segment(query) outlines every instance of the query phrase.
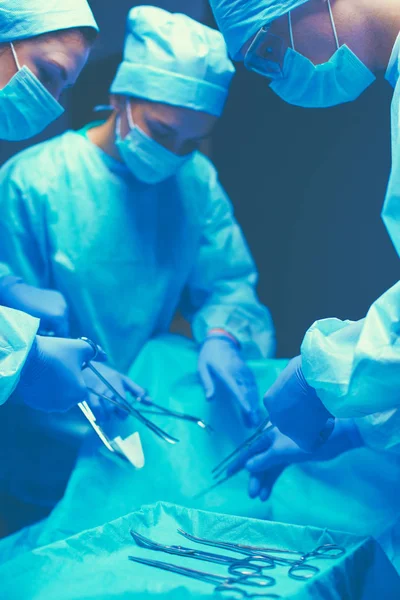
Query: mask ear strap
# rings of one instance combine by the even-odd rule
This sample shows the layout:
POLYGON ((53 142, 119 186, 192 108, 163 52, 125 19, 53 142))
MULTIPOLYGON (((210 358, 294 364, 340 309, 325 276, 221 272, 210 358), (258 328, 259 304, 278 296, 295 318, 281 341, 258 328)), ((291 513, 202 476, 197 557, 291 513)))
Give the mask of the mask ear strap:
POLYGON ((126 110, 128 122, 130 130, 134 129, 135 128, 135 124, 133 120, 132 114, 130 108, 129 100, 127 97, 126 102, 126 110))
POLYGON ((291 11, 289 11, 288 14, 288 19, 289 33, 291 45, 292 49, 295 50, 292 25, 291 15, 291 11))
POLYGON ((340 48, 338 37, 335 23, 331 6, 331 4, 330 0, 327 1, 329 13, 332 27, 334 35, 337 48, 338 50, 340 48))
POLYGON ((18 71, 21 70, 21 66, 18 59, 16 52, 16 51, 12 42, 10 42, 10 45, 13 56, 17 67, 18 71))

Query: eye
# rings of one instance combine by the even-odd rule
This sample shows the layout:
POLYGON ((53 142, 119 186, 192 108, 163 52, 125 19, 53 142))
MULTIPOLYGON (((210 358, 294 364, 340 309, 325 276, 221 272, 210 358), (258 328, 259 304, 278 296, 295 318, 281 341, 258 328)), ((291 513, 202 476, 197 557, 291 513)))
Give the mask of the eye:
POLYGON ((40 80, 43 84, 44 85, 49 88, 53 85, 55 80, 54 75, 54 73, 52 73, 50 68, 45 68, 47 67, 40 66, 38 69, 38 76, 40 80))
POLYGON ((156 138, 160 140, 167 140, 171 138, 172 136, 171 131, 165 129, 165 128, 155 125, 150 125, 149 128, 151 132, 152 135, 156 138))
POLYGON ((209 137, 204 137, 206 138, 191 140, 187 141, 183 146, 181 150, 181 152, 183 155, 192 153, 200 148, 202 143, 206 141, 209 137))

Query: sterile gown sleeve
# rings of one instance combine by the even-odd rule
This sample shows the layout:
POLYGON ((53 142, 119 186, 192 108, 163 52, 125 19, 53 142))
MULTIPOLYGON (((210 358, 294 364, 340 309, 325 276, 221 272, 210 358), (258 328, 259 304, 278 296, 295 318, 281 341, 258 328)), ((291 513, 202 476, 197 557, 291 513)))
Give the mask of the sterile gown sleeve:
POLYGON ((400 452, 400 343, 399 339, 400 317, 400 282, 398 282, 372 305, 365 319, 357 322, 344 322, 337 319, 328 319, 315 323, 306 334, 302 347, 303 370, 308 383, 315 388, 319 397, 332 414, 338 417, 362 417, 356 419, 357 425, 365 444, 377 450, 400 452))
MULTIPOLYGON (((19 311, 0 306, 0 404, 4 403, 13 392, 18 382, 20 373, 34 340, 39 327, 39 320, 19 311)), ((19 192, 11 181, 7 167, 3 167, 0 173, 0 210, 1 214, 0 227, 0 261, 5 261, 0 263, 0 278, 13 273, 12 265, 8 264, 9 257, 16 261, 28 249, 23 247, 22 240, 26 240, 27 232, 23 231, 25 221, 23 212, 17 210, 17 204, 19 192)), ((28 251, 26 260, 31 257, 28 251)), ((32 245, 29 249, 32 251, 32 245)))
POLYGON ((202 193, 202 203, 204 207, 202 237, 196 263, 190 277, 180 308, 185 317, 191 321, 193 334, 196 340, 201 343, 211 328, 221 328, 232 334, 240 342, 247 358, 270 357, 274 355, 276 346, 274 325, 269 310, 259 302, 256 292, 258 274, 243 234, 233 215, 232 206, 218 179, 215 168, 207 161, 208 168, 202 178, 206 183, 206 191, 202 193))
POLYGON ((0 212, 2 217, 0 221, 0 277, 11 274, 19 277, 38 287, 48 287, 49 267, 46 257, 47 241, 45 225, 45 215, 39 192, 35 188, 33 175, 29 176, 32 186, 25 183, 23 161, 16 156, 5 164, 0 171, 0 212))
POLYGON ((400 406, 400 281, 386 292, 371 306, 365 319, 357 322, 342 321, 334 318, 318 321, 308 330, 301 348, 303 371, 308 383, 315 388, 319 397, 331 413, 337 417, 362 417, 370 414, 393 409, 400 406))
POLYGON ((39 320, 19 311, 3 307, 0 307, 0 405, 6 402, 6 401, 13 392, 19 380, 20 374, 35 338, 39 325, 39 320))

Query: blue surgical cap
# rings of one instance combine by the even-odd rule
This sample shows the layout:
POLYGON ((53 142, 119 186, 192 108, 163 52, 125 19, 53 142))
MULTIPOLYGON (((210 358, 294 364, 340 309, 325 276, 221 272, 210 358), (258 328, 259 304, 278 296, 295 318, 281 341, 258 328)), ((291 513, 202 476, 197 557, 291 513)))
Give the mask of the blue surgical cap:
POLYGON ((228 56, 226 44, 220 32, 205 26, 183 14, 172 14, 162 9, 150 6, 138 6, 129 11, 123 60, 111 87, 111 93, 137 97, 148 100, 192 109, 219 116, 222 112, 235 70, 228 56))
POLYGON ((17 40, 30 38, 42 34, 69 28, 88 27, 99 30, 91 10, 86 0, 2 0, 0 4, 0 42, 9 42, 17 40))
POLYGON ((210 0, 216 21, 225 39, 231 56, 236 59, 243 45, 262 27, 266 24, 280 17, 306 2, 308 0, 210 0))

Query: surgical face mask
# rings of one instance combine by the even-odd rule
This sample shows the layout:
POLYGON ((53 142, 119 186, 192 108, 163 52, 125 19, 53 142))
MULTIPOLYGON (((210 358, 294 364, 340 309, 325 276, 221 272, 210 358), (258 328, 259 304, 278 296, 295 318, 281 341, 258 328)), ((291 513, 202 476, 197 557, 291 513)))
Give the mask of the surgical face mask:
POLYGON ((120 128, 120 118, 117 119, 116 134, 116 145, 125 163, 134 176, 139 180, 148 184, 156 184, 167 179, 175 174, 192 155, 179 156, 171 152, 148 136, 134 123, 128 101, 126 107, 127 116, 130 130, 127 136, 122 139, 120 128))
MULTIPOLYGON (((325 108, 352 101, 359 97, 376 79, 374 75, 350 49, 347 45, 340 46, 330 3, 328 0, 328 8, 335 39, 337 49, 329 61, 319 65, 315 65, 307 58, 295 50, 290 11, 288 14, 290 38, 292 47, 287 49, 283 61, 283 68, 281 72, 276 68, 269 73, 265 72, 265 76, 270 76, 273 80, 270 86, 276 94, 289 104, 309 108, 325 108)), ((260 72, 261 59, 257 57, 252 61, 252 46, 256 42, 255 46, 261 47, 257 36, 248 52, 249 56, 245 61, 251 68, 252 62, 259 67, 252 69, 260 72)), ((264 27, 264 36, 268 36, 268 29, 264 27)), ((267 66, 269 61, 265 60, 267 66)), ((270 64, 274 64, 271 60, 270 64)))
POLYGON ((40 81, 27 66, 21 66, 12 42, 11 47, 18 71, 0 92, 0 139, 14 141, 27 139, 37 134, 47 127, 51 122, 59 117, 64 111, 63 107, 59 104, 40 81))

